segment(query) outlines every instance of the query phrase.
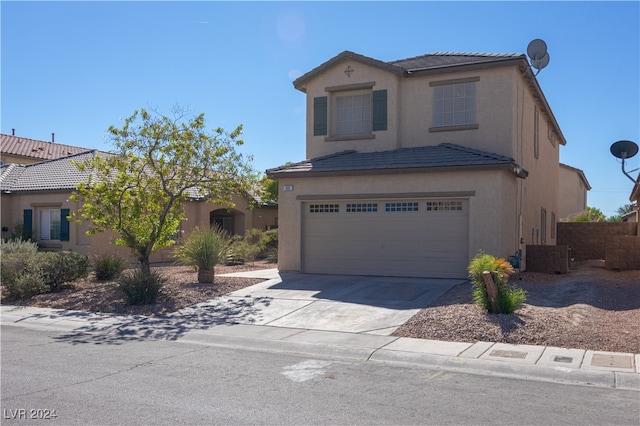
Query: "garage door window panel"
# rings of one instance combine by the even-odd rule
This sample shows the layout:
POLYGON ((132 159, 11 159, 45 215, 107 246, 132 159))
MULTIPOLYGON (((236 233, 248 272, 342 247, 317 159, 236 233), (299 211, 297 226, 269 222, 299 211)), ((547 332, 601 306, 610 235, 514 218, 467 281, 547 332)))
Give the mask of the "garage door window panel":
POLYGON ((426 208, 427 212, 444 211, 463 211, 463 202, 458 200, 452 201, 446 201, 428 201, 426 204, 426 208))
POLYGON ((419 209, 419 202, 394 202, 392 203, 385 203, 385 212, 417 212, 419 209))
POLYGON ((378 203, 348 203, 346 206, 346 213, 356 213, 377 212, 378 210, 378 203))
POLYGON ((339 208, 339 204, 311 204, 309 207, 309 212, 312 213, 339 213, 340 209, 339 208))

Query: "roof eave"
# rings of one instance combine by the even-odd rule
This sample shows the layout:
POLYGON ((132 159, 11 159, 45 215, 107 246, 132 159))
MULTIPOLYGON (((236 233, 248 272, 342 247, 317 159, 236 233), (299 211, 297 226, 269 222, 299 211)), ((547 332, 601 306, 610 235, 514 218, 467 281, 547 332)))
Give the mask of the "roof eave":
POLYGON ((459 64, 448 64, 439 66, 422 68, 423 69, 411 69, 407 71, 407 76, 421 76, 455 72, 459 72, 481 70, 492 68, 519 65, 523 62, 526 63, 526 59, 523 57, 516 57, 514 58, 500 58, 479 62, 459 64))
POLYGON ((327 69, 345 60, 352 60, 384 70, 399 75, 404 75, 405 71, 403 68, 375 59, 349 51, 344 51, 337 55, 296 79, 293 84, 296 89, 306 93, 306 83, 322 73, 327 69))
POLYGON ((503 170, 512 171, 517 177, 525 179, 529 173, 513 162, 505 163, 470 165, 437 166, 417 167, 392 168, 358 169, 322 171, 307 170, 307 171, 284 171, 267 170, 267 175, 270 179, 305 178, 349 176, 400 174, 429 173, 440 173, 470 171, 488 171, 503 170))

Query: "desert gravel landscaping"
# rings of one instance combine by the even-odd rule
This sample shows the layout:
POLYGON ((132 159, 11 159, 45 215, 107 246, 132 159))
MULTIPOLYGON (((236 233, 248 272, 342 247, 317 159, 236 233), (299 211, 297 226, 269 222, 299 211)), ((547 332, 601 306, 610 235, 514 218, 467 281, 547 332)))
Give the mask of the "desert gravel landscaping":
MULTIPOLYGON (((574 263, 569 274, 555 275, 527 272, 512 277, 510 282, 526 290, 528 300, 512 315, 489 315, 481 311, 472 301, 471 286, 468 282, 456 286, 439 298, 429 307, 423 309, 395 332, 395 336, 451 341, 469 342, 484 341, 552 346, 605 351, 640 353, 640 270, 617 272, 604 269, 604 261, 587 261, 574 263)), ((218 276, 225 273, 274 268, 276 264, 260 261, 245 265, 216 267, 215 284, 197 284, 197 274, 190 267, 167 265, 156 267, 168 280, 159 302, 153 305, 127 306, 116 290, 116 282, 96 282, 90 273, 89 278, 66 285, 60 292, 40 295, 27 300, 2 300, 2 304, 11 304, 97 312, 161 316, 257 283, 263 280, 218 276)))
POLYGON ((604 269, 604 261, 595 260, 574 263, 570 272, 565 275, 553 275, 529 272, 522 272, 520 281, 517 273, 509 281, 527 292, 527 301, 512 315, 486 315, 473 303, 470 283, 456 286, 435 301, 431 307, 422 310, 393 334, 399 336, 449 341, 472 342, 483 341, 551 346, 604 351, 640 353, 640 270, 618 272, 604 269))

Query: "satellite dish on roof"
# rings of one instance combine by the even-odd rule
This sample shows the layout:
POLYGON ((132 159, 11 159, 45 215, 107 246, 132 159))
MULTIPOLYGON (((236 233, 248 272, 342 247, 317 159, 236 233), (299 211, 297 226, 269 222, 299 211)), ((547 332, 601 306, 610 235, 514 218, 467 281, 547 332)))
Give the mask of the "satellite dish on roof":
POLYGON ((537 60, 532 60, 531 63, 532 66, 537 69, 540 70, 546 67, 550 61, 550 57, 548 53, 545 53, 545 54, 541 59, 537 60))
POLYGON ((617 158, 622 159, 622 173, 626 176, 636 184, 638 183, 629 173, 636 171, 637 169, 627 172, 625 169, 625 159, 630 158, 634 156, 638 153, 639 148, 637 144, 631 141, 627 140, 621 140, 612 144, 610 148, 611 153, 617 158))
POLYGON ((534 76, 538 74, 541 70, 547 66, 550 60, 550 57, 547 51, 547 45, 543 40, 539 39, 535 39, 530 42, 527 48, 527 53, 530 59, 532 67, 538 70, 534 75, 534 76))
POLYGON ((547 53, 547 45, 543 40, 539 39, 535 39, 528 44, 527 53, 531 60, 539 60, 543 58, 547 53))

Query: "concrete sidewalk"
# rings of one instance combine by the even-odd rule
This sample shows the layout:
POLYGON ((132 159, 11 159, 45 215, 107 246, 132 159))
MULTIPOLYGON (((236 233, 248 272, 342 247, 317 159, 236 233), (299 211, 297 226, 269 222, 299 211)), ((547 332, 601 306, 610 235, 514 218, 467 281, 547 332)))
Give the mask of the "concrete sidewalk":
POLYGON ((128 341, 151 339, 173 340, 197 344, 302 354, 308 356, 348 359, 366 362, 385 362, 416 365, 453 371, 598 386, 640 391, 640 354, 605 352, 526 345, 514 345, 488 342, 466 343, 394 337, 389 335, 416 312, 460 281, 450 280, 394 279, 373 277, 326 276, 292 274, 280 275, 274 270, 241 273, 241 275, 268 279, 261 283, 208 302, 184 309, 166 317, 155 318, 0 305, 0 325, 5 326, 30 327, 52 331, 54 341, 74 343, 119 344, 128 341))

